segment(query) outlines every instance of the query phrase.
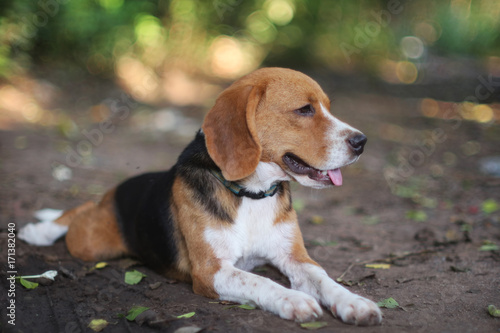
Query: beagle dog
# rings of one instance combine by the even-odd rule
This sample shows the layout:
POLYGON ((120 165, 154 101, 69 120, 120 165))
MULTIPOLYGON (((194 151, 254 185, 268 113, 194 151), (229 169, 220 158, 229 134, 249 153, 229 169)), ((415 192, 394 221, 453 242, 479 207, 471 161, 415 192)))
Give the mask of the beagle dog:
POLYGON ((305 186, 319 189, 342 185, 341 168, 357 161, 367 140, 361 132, 334 117, 329 111, 330 100, 317 83, 309 77, 294 70, 278 68, 262 68, 238 80, 221 93, 204 120, 202 128, 180 156, 177 163, 168 171, 144 174, 128 179, 105 194, 99 203, 89 202, 36 224, 28 224, 19 233, 19 238, 36 245, 49 245, 65 233, 67 247, 72 256, 88 261, 104 260, 129 255, 139 257, 143 262, 170 278, 192 282, 194 292, 207 297, 254 305, 288 319, 302 322, 313 320, 322 315, 322 305, 347 324, 376 325, 382 321, 381 311, 374 302, 352 293, 334 281, 307 253, 292 204, 289 181, 296 181, 305 186), (274 265, 290 279, 291 289, 249 272, 255 267, 266 263, 274 265))

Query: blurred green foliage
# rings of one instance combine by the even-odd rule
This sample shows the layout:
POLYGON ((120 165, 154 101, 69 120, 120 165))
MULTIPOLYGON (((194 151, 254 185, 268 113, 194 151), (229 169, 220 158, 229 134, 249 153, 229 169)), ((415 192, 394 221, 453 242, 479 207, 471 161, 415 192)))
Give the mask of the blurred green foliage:
MULTIPOLYGON (((29 71, 34 67, 55 68, 104 76, 114 76, 116 63, 123 55, 132 56, 154 70, 173 64, 218 76, 216 59, 230 42, 235 42, 240 51, 241 61, 232 65, 251 69, 262 64, 295 67, 327 67, 334 70, 369 69, 384 59, 395 61, 407 60, 408 54, 401 50, 402 37, 415 35, 427 52, 480 56, 500 55, 500 2, 496 0, 405 1, 391 0, 335 0, 207 0, 203 1, 187 0, 18 0, 1 3, 0 8, 0 75, 5 77, 29 71), (230 38, 216 48, 215 43, 222 35, 230 38)), ((229 59, 227 55, 218 58, 223 65, 229 59)), ((417 58, 424 57, 426 53, 420 53, 417 58)), ((234 50, 228 53, 231 59, 234 50)))

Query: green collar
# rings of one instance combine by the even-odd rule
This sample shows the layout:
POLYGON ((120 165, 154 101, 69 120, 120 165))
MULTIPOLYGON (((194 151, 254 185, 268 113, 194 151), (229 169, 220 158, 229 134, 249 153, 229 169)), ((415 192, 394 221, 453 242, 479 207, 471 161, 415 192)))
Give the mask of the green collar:
POLYGON ((261 199, 274 196, 277 192, 281 185, 281 183, 275 184, 270 187, 267 191, 261 191, 257 193, 247 191, 245 188, 235 182, 229 181, 225 179, 220 171, 211 169, 211 173, 227 188, 233 193, 237 196, 242 197, 248 197, 254 199, 261 199))

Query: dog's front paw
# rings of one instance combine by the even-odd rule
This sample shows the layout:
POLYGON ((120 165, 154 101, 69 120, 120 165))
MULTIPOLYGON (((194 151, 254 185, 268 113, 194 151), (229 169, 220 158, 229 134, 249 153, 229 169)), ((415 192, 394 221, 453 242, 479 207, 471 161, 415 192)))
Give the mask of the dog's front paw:
POLYGON ((373 302, 367 299, 357 295, 353 295, 345 299, 344 299, 331 307, 332 314, 340 319, 345 323, 363 326, 379 325, 382 320, 382 313, 379 307, 373 302))
POLYGON ((319 318, 323 314, 320 306, 316 300, 312 297, 304 293, 300 292, 295 292, 283 296, 276 300, 275 304, 277 307, 278 315, 282 318, 290 320, 294 320, 298 322, 303 322, 313 320, 319 318))

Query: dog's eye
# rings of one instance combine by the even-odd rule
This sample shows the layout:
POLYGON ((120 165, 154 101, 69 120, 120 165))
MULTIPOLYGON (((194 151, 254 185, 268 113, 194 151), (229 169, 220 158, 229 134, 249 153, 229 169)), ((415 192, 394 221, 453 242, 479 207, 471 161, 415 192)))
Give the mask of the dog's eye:
POLYGON ((301 116, 312 116, 315 114, 315 110, 313 106, 309 104, 306 105, 298 109, 294 110, 295 113, 301 116))

